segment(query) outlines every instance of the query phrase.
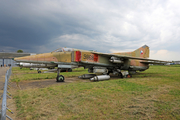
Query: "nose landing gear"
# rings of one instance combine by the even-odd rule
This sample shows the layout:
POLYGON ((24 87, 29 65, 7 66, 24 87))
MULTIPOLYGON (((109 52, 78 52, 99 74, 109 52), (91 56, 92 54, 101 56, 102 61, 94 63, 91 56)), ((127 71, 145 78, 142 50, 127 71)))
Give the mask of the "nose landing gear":
POLYGON ((56 82, 64 82, 65 79, 63 75, 59 75, 61 70, 59 67, 57 70, 57 73, 56 82))

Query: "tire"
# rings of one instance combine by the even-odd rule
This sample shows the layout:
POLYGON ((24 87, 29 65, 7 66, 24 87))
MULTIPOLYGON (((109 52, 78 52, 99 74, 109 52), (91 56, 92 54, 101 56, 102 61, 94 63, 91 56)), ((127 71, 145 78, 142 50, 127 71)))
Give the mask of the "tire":
POLYGON ((108 71, 107 75, 112 74, 110 73, 114 73, 112 71, 108 71))
POLYGON ((123 74, 121 72, 117 75, 121 78, 123 78, 123 74))
POLYGON ((62 72, 66 72, 66 70, 64 69, 62 70, 60 71, 62 72))
POLYGON ((41 71, 38 71, 38 73, 41 73, 41 71))
POLYGON ((69 70, 68 68, 68 72, 72 72, 72 71, 71 67, 69 70))
POLYGON ((58 81, 56 82, 64 82, 64 76, 62 75, 58 75, 60 76, 57 76, 56 80, 58 81))

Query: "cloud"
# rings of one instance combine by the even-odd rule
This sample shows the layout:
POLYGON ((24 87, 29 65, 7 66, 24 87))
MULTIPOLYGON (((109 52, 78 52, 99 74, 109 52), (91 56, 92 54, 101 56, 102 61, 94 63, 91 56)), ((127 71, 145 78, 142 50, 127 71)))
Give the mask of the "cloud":
POLYGON ((89 50, 93 49, 102 52, 122 51, 133 50, 140 47, 145 44, 149 46, 154 51, 166 50, 173 52, 171 55, 177 55, 176 51, 180 51, 179 45, 180 31, 180 2, 177 0, 159 0, 133 1, 115 0, 111 1, 107 0, 90 0, 92 1, 76 0, 72 1, 68 0, 64 1, 52 0, 40 1, 42 0, 34 0, 28 1, 21 0, 17 1, 0 1, 0 48, 13 48, 17 49, 21 48, 30 52, 48 52, 63 46, 89 50))
POLYGON ((55 47, 59 48, 60 46, 69 47, 80 49, 89 50, 98 50, 96 49, 102 50, 106 50, 107 42, 102 40, 92 39, 92 38, 85 35, 77 34, 65 34, 67 35, 63 35, 58 37, 53 40, 53 43, 51 43, 52 47, 55 43, 57 45, 53 47, 55 47), (99 46, 99 47, 96 46, 100 45, 99 46))
POLYGON ((179 55, 179 53, 177 52, 165 50, 160 50, 156 51, 150 51, 150 58, 155 58, 160 60, 175 61, 179 61, 180 60, 179 55))

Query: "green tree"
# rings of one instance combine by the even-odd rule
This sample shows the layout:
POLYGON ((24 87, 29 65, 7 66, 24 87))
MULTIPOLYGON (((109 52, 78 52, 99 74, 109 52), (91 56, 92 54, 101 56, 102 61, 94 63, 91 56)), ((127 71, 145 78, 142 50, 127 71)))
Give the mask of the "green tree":
POLYGON ((17 50, 17 53, 23 53, 23 50, 17 50))

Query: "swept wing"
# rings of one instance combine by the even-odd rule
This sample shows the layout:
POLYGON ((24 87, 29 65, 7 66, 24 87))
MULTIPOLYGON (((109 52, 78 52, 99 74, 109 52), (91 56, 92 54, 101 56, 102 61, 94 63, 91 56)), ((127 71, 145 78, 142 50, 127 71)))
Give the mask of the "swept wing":
POLYGON ((96 54, 108 57, 114 57, 119 58, 123 60, 124 59, 128 59, 141 60, 145 60, 140 62, 142 63, 149 64, 157 64, 162 63, 160 64, 165 63, 173 63, 169 61, 155 60, 156 59, 143 58, 137 57, 127 56, 114 54, 110 54, 95 52, 92 53, 96 54))

